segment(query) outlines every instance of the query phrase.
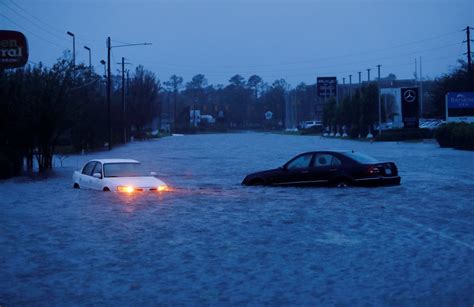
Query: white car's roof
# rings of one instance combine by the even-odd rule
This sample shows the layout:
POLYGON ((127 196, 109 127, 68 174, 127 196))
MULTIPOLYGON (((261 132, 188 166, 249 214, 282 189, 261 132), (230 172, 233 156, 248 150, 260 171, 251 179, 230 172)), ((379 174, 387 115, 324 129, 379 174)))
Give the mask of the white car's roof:
POLYGON ((140 163, 139 161, 131 159, 95 159, 91 161, 97 161, 103 163, 103 164, 108 163, 140 163))

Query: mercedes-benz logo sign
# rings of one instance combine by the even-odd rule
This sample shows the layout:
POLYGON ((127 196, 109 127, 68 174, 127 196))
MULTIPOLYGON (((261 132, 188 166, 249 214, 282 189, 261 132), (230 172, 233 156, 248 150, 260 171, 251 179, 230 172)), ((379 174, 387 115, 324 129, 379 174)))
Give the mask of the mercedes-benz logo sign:
POLYGON ((416 99, 416 94, 414 90, 406 90, 403 95, 405 100, 406 101, 411 103, 412 102, 416 99))

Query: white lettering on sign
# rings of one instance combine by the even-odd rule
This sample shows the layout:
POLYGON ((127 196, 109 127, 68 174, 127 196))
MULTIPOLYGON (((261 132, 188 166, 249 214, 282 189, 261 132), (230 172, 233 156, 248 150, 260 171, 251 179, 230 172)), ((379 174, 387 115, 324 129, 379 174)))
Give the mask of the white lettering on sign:
POLYGON ((5 49, 0 49, 0 56, 3 57, 22 57, 23 55, 23 51, 22 53, 23 48, 21 47, 17 48, 5 49))

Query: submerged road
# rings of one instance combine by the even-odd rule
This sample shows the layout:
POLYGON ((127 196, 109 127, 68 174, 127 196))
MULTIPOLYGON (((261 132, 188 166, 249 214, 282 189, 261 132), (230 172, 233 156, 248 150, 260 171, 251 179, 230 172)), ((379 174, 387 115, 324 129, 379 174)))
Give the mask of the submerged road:
POLYGON ((0 305, 130 304, 211 304, 345 305, 473 305, 474 298, 474 153, 440 148, 435 143, 373 143, 305 136, 294 136, 258 133, 175 136, 147 142, 137 142, 106 152, 68 157, 49 179, 43 180, 16 178, 0 183, 0 305), (402 182, 400 186, 376 188, 286 188, 244 187, 239 184, 247 173, 279 166, 300 152, 324 149, 346 149, 364 152, 382 160, 393 160, 398 166, 402 182), (125 195, 72 189, 72 171, 91 158, 131 158, 140 160, 151 171, 158 172, 158 177, 175 188, 170 193, 125 195))

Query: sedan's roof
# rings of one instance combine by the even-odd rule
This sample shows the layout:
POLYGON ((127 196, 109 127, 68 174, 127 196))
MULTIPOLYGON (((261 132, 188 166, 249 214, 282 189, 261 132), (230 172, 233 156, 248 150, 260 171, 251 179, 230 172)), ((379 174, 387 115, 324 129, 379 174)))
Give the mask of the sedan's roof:
POLYGON ((103 163, 103 164, 110 163, 140 163, 139 161, 131 159, 95 159, 92 161, 97 161, 103 163))
POLYGON ((307 153, 342 153, 355 152, 352 150, 314 150, 316 151, 304 152, 307 153))

